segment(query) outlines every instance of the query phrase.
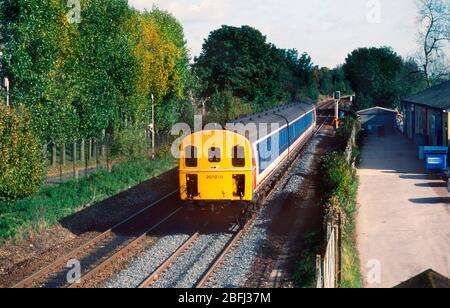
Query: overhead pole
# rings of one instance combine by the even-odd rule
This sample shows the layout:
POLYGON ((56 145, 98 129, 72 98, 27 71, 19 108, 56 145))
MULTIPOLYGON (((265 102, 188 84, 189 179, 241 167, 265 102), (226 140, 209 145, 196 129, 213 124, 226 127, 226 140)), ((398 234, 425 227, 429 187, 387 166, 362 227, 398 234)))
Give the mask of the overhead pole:
POLYGON ((154 96, 155 95, 151 94, 152 118, 152 122, 150 126, 150 128, 152 136, 152 151, 151 156, 152 160, 154 160, 156 155, 155 154, 155 115, 154 96))

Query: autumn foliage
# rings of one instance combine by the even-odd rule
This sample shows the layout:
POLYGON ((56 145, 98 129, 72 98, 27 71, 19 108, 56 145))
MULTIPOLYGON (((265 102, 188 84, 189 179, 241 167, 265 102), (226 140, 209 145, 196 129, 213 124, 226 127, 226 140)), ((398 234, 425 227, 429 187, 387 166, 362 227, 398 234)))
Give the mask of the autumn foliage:
POLYGON ((30 126, 31 118, 23 106, 12 108, 5 107, 3 103, 0 103, 0 201, 6 201, 14 199, 26 197, 38 191, 40 187, 43 176, 43 171, 42 152, 39 140, 34 133, 30 126))

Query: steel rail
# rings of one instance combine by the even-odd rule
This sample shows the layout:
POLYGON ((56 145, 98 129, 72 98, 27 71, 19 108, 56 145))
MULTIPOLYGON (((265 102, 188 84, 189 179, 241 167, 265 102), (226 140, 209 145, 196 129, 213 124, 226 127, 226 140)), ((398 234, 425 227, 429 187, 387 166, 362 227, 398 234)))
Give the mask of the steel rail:
MULTIPOLYGON (((98 236, 69 253, 15 285, 13 288, 25 288, 33 286, 41 277, 49 274, 52 270, 65 264, 71 259, 106 238, 113 233, 113 230, 123 226, 130 221, 177 193, 179 188, 158 200, 124 220, 120 222, 98 236)), ((180 208, 138 237, 129 244, 86 274, 82 279, 82 283, 88 281, 102 270, 112 263, 118 258, 133 249, 141 243, 151 231, 159 226, 181 210, 180 208)), ((151 275, 138 287, 144 288, 152 285, 165 270, 187 249, 193 244, 200 234, 196 233, 185 243, 151 275)), ((198 287, 203 287, 208 281, 209 277, 213 274, 215 270, 221 263, 226 256, 239 240, 254 220, 255 216, 231 239, 222 252, 208 271, 198 284, 198 287)), ((326 122, 325 120, 303 145, 301 150, 296 154, 296 158, 290 162, 290 165, 284 173, 288 172, 293 165, 299 160, 306 146, 322 129, 326 122)), ((78 283, 70 286, 70 288, 77 288, 82 284, 78 283)), ((276 185, 270 191, 267 196, 271 195, 276 185)), ((323 108, 323 104, 320 109, 323 108)))
POLYGON ((201 233, 197 232, 193 235, 184 243, 163 263, 150 275, 137 287, 141 289, 151 287, 159 278, 165 271, 169 269, 172 264, 188 249, 189 249, 194 242, 199 238, 200 234, 201 233))
MULTIPOLYGON (((226 257, 241 239, 256 219, 256 215, 252 215, 254 216, 247 222, 245 226, 238 231, 229 241, 220 253, 206 272, 197 283, 196 288, 205 288, 209 281, 216 271, 222 264, 226 257)), ((325 120, 315 131, 305 143, 302 147, 300 151, 296 154, 296 158, 291 162, 289 167, 286 169, 285 173, 289 172, 289 171, 298 161, 302 156, 301 154, 305 151, 306 147, 309 143, 322 129, 326 122, 325 120)), ((267 196, 268 197, 274 192, 277 185, 275 185, 270 191, 267 196)))
POLYGON ((90 281, 98 274, 105 269, 111 264, 137 247, 146 240, 150 233, 174 216, 183 209, 179 208, 176 210, 153 226, 144 232, 134 240, 121 249, 110 257, 104 261, 82 276, 81 280, 67 287, 70 288, 82 288, 83 284, 90 281))
POLYGON ((130 216, 126 219, 118 223, 106 231, 79 247, 70 252, 64 256, 33 274, 20 282, 13 286, 13 288, 29 288, 34 286, 39 279, 47 275, 56 268, 64 266, 68 261, 72 259, 77 255, 84 252, 93 246, 105 239, 112 234, 114 230, 125 225, 130 221, 135 218, 152 208, 158 205, 165 200, 169 198, 175 194, 179 192, 179 188, 156 201, 152 203, 148 206, 134 214, 130 216))
POLYGON ((228 242, 219 255, 215 258, 214 263, 210 266, 208 270, 201 278, 197 284, 195 288, 204 288, 210 280, 212 276, 220 266, 226 257, 229 253, 236 245, 240 240, 256 219, 256 214, 254 217, 248 221, 246 225, 237 232, 228 242))

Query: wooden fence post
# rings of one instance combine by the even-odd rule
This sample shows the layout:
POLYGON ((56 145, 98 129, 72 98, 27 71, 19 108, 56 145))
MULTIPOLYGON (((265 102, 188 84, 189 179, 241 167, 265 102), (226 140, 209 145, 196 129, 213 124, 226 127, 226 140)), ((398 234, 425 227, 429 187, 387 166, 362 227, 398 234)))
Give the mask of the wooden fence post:
POLYGON ((64 143, 62 143, 61 148, 61 162, 62 166, 66 166, 66 144, 64 143))
POLYGON ((88 151, 84 151, 85 156, 84 154, 85 168, 85 177, 89 176, 88 175, 88 162, 89 162, 88 158, 90 150, 88 148, 88 151))
POLYGON ((323 288, 323 281, 322 266, 322 262, 321 257, 322 256, 318 255, 316 257, 316 264, 317 288, 323 288))
POLYGON ((92 151, 93 145, 92 138, 89 138, 88 153, 88 161, 91 161, 92 159, 92 151))
POLYGON ((96 164, 96 169, 98 172, 99 168, 99 157, 98 153, 99 151, 98 144, 98 140, 96 137, 94 140, 94 152, 96 164))
POLYGON ((78 173, 76 165, 77 167, 77 144, 78 143, 74 142, 72 148, 72 159, 73 171, 73 175, 75 179, 78 179, 78 173))
POLYGON ((53 142, 52 144, 52 159, 51 163, 52 167, 55 167, 57 162, 56 154, 57 152, 56 146, 53 142))
POLYGON ((339 285, 341 284, 342 280, 342 232, 343 226, 342 217, 342 213, 339 212, 338 215, 338 232, 337 239, 338 237, 337 246, 338 252, 337 263, 338 261, 337 268, 338 275, 337 280, 339 285))
POLYGON ((83 161, 85 158, 85 141, 86 140, 82 139, 80 145, 80 161, 83 161))
POLYGON ((338 243, 339 243, 340 236, 339 235, 339 227, 335 226, 334 227, 334 239, 335 245, 334 249, 335 263, 335 271, 334 275, 335 279, 335 287, 338 287, 340 283, 339 277, 340 275, 340 267, 339 263, 340 263, 339 259, 340 251, 339 253, 340 248, 338 243))
POLYGON ((62 184, 62 173, 63 161, 63 157, 62 152, 63 148, 64 147, 60 146, 60 151, 61 151, 60 155, 59 168, 59 173, 60 183, 58 184, 62 184))

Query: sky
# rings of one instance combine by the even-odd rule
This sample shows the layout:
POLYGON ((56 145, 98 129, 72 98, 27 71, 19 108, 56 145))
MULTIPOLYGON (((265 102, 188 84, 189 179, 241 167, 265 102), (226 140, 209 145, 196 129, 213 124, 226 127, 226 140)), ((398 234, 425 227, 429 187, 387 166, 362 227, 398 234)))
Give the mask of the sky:
POLYGON ((316 65, 331 67, 344 63, 346 56, 357 47, 388 46, 393 47, 396 52, 405 57, 414 55, 419 49, 417 42, 418 22, 416 0, 269 0, 129 0, 130 4, 138 10, 150 9, 155 5, 162 9, 170 11, 183 25, 188 46, 192 57, 200 55, 204 40, 212 30, 218 29, 224 24, 234 26, 249 25, 255 27, 267 36, 268 41, 280 48, 294 48, 302 52, 308 52, 316 65))

